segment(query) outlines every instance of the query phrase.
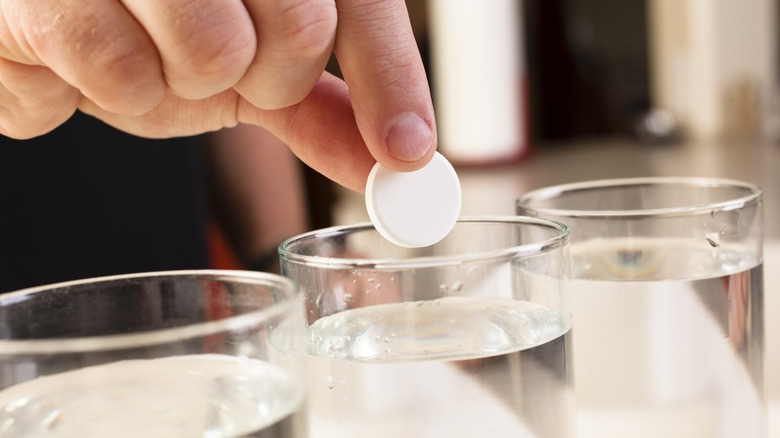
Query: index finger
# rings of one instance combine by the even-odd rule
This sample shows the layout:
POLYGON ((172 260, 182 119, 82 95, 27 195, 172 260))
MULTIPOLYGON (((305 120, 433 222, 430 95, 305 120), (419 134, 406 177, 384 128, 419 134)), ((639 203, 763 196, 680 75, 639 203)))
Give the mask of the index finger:
POLYGON ((404 0, 337 0, 338 26, 334 51, 349 89, 356 122, 361 134, 374 158, 389 169, 403 171, 416 170, 429 161, 436 149, 436 128, 432 101, 426 75, 410 23, 404 0))

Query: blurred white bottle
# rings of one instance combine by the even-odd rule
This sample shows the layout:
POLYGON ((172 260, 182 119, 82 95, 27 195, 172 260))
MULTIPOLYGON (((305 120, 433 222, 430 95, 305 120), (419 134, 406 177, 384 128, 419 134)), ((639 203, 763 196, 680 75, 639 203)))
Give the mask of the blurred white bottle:
POLYGON ((434 104, 437 116, 439 151, 455 164, 492 164, 519 159, 529 148, 526 109, 525 65, 520 1, 516 0, 428 0, 434 104))

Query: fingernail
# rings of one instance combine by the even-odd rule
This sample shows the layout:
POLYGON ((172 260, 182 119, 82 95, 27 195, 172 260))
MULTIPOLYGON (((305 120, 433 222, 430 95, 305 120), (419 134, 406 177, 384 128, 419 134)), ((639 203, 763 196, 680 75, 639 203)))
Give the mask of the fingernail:
POLYGON ((386 137, 386 144, 389 154, 400 160, 407 161, 415 161, 425 156, 428 151, 431 147, 433 142, 433 134, 427 123, 417 115, 409 113, 403 116, 396 121, 390 128, 386 137))

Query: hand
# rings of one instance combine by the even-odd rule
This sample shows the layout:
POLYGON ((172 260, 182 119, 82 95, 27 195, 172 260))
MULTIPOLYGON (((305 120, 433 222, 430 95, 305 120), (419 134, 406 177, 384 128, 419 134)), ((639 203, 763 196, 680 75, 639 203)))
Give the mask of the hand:
POLYGON ((67 120, 77 108, 129 133, 150 137, 172 137, 213 131, 242 122, 264 126, 292 148, 303 161, 332 179, 360 192, 375 160, 394 170, 415 170, 428 161, 435 150, 436 130, 429 90, 420 58, 410 27, 404 0, 76 0, 3 0, 0 7, 0 134, 23 139, 45 133, 67 120), (332 50, 336 53, 346 83, 323 71, 332 50))

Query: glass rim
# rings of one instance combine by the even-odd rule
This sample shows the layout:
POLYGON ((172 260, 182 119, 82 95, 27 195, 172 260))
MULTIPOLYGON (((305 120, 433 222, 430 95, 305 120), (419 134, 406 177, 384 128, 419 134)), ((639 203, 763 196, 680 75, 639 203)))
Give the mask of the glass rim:
POLYGON ((489 215, 491 216, 465 216, 458 218, 455 225, 473 223, 526 224, 545 227, 558 231, 554 236, 531 243, 509 246, 503 248, 463 254, 431 255, 412 257, 363 258, 357 257, 332 257, 300 254, 291 251, 290 247, 306 241, 370 230, 375 231, 375 227, 369 222, 335 226, 312 231, 288 238, 280 244, 278 248, 280 259, 309 266, 330 269, 367 269, 386 270, 458 265, 478 260, 503 259, 512 257, 533 255, 563 246, 569 241, 570 229, 563 223, 548 219, 517 215, 509 216, 489 215))
POLYGON ((611 218, 680 216, 700 214, 714 210, 729 211, 739 209, 745 206, 759 202, 763 196, 763 190, 755 184, 728 178, 710 177, 655 177, 643 177, 602 179, 555 185, 532 190, 520 196, 516 201, 516 208, 521 208, 527 211, 533 211, 543 216, 601 218, 611 218), (562 194, 580 191, 632 186, 674 186, 694 188, 706 188, 713 189, 724 188, 743 189, 747 194, 723 201, 677 207, 664 207, 640 209, 615 210, 599 209, 572 209, 536 206, 527 203, 552 199, 562 194))
POLYGON ((149 280, 180 277, 185 278, 211 278, 217 280, 239 279, 245 282, 265 285, 288 291, 283 301, 268 307, 210 321, 203 321, 183 326, 133 333, 55 338, 19 339, 0 338, 0 356, 32 354, 61 354, 117 350, 156 345, 205 336, 254 324, 284 313, 292 305, 296 305, 300 302, 297 298, 302 295, 302 291, 297 283, 290 279, 272 273, 238 270, 216 269, 189 269, 145 272, 94 277, 37 286, 0 294, 0 306, 15 304, 27 300, 32 295, 91 284, 144 279, 149 280))

